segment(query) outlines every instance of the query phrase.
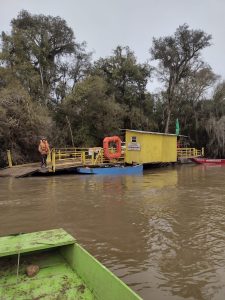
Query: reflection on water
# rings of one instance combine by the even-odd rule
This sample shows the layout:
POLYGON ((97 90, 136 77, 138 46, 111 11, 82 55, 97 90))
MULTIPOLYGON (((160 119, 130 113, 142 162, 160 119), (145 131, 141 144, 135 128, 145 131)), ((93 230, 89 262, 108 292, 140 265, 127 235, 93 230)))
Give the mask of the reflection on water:
POLYGON ((143 176, 104 176, 69 176, 29 178, 20 179, 4 178, 0 179, 0 204, 1 218, 0 235, 16 232, 27 232, 62 227, 74 235, 81 244, 127 283, 145 299, 224 299, 225 291, 225 203, 224 182, 225 168, 218 167, 206 168, 202 166, 181 166, 174 168, 157 169, 145 171, 143 176))

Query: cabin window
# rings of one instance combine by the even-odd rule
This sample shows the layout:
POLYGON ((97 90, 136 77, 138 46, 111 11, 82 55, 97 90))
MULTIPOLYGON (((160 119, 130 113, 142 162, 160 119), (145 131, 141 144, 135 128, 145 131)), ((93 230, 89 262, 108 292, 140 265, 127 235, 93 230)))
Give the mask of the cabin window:
POLYGON ((137 140, 136 136, 132 136, 131 141, 132 142, 136 143, 137 141, 137 140))

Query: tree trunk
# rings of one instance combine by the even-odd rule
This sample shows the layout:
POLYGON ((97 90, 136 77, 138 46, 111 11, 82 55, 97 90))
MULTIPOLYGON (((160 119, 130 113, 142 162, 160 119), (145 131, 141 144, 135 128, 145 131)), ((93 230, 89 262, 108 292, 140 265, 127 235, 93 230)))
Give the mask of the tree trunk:
POLYGON ((68 116, 66 116, 66 120, 67 120, 70 132, 72 145, 74 149, 74 142, 72 130, 70 121, 69 120, 68 116))
POLYGON ((167 112, 167 118, 166 122, 165 131, 163 132, 168 133, 169 131, 169 127, 171 115, 171 109, 169 105, 167 112))
POLYGON ((196 145, 199 145, 198 134, 198 126, 199 128, 198 123, 198 117, 194 106, 194 110, 193 108, 194 112, 195 126, 195 141, 196 145))

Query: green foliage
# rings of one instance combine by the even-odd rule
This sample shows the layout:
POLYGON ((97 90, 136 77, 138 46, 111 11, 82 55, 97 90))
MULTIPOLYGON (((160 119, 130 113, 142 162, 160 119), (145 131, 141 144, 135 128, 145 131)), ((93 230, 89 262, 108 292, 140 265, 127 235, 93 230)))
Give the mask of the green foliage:
POLYGON ((108 84, 108 94, 112 94, 117 102, 122 105, 122 106, 126 112, 124 116, 123 123, 123 128, 130 128, 143 129, 143 125, 141 115, 145 114, 143 111, 145 104, 149 98, 148 99, 146 88, 151 72, 151 67, 147 64, 138 64, 134 53, 127 47, 122 47, 118 46, 113 52, 113 55, 109 57, 104 59, 102 58, 95 62, 92 74, 96 74, 104 78, 108 84), (136 108, 136 113, 134 113, 134 108, 136 108), (140 110, 137 112, 137 107, 140 110), (138 113, 139 115, 137 118, 138 113))
POLYGON ((51 121, 45 108, 43 108, 40 104, 33 102, 18 80, 13 79, 8 73, 8 79, 5 70, 0 69, 0 79, 2 83, 2 75, 4 75, 4 87, 0 86, 0 143, 1 147, 0 152, 0 164, 4 164, 6 159, 5 153, 7 149, 12 149, 14 162, 32 161, 38 155, 37 146, 41 135, 50 136, 52 126, 51 121))
POLYGON ((71 139, 68 124, 66 117, 67 115, 73 130, 74 141, 76 146, 87 146, 102 145, 102 140, 105 136, 113 134, 118 134, 121 123, 121 118, 123 114, 120 106, 112 97, 107 94, 107 84, 104 79, 97 76, 91 76, 77 85, 73 91, 64 101, 61 106, 59 106, 56 118, 56 122, 62 126, 61 128, 66 138, 66 144, 71 144, 71 139))
POLYGON ((181 134, 189 135, 195 146, 207 146, 208 153, 215 156, 225 156, 224 148, 225 82, 218 83, 218 78, 207 64, 201 60, 201 51, 206 47, 210 46, 211 36, 200 30, 192 30, 185 24, 179 27, 172 36, 154 38, 151 50, 152 59, 157 60, 159 64, 155 71, 162 84, 162 88, 160 92, 153 94, 148 92, 148 82, 154 76, 153 69, 148 63, 139 63, 133 51, 128 47, 119 46, 113 51, 111 56, 91 62, 92 54, 86 51, 86 43, 75 42, 74 33, 64 20, 59 17, 39 15, 33 15, 26 11, 22 11, 11 22, 11 34, 1 33, 0 75, 0 164, 5 165, 5 152, 7 148, 13 150, 14 162, 25 162, 37 159, 37 143, 41 135, 46 135, 52 145, 59 147, 72 146, 101 146, 104 136, 120 135, 120 128, 127 128, 141 130, 175 132, 175 119, 179 119, 181 134))
POLYGON ((225 157, 225 82, 219 82, 214 89, 213 94, 211 99, 205 103, 205 105, 202 109, 202 118, 200 118, 204 120, 204 127, 207 134, 207 138, 205 142, 207 149, 208 153, 209 153, 214 157, 225 157))
POLYGON ((204 125, 202 113, 203 109, 203 105, 208 97, 209 89, 212 88, 217 79, 217 77, 212 71, 210 67, 203 67, 195 71, 194 71, 186 78, 182 79, 174 94, 174 101, 175 105, 171 119, 175 122, 175 118, 177 117, 181 123, 183 130, 183 134, 190 135, 196 144, 201 144, 202 134, 203 133, 199 134, 199 128, 201 132, 204 125))
POLYGON ((21 11, 16 19, 13 19, 11 23, 12 27, 11 35, 7 35, 6 33, 2 32, 2 39, 3 45, 2 50, 3 58, 7 65, 15 70, 22 83, 33 96, 41 99, 46 102, 46 99, 52 99, 53 89, 58 81, 60 76, 59 71, 59 59, 67 54, 73 53, 75 49, 74 35, 72 29, 67 26, 66 22, 59 17, 55 17, 40 15, 32 15, 26 11, 21 11))
POLYGON ((207 147, 208 152, 214 157, 221 158, 221 157, 225 157, 225 116, 223 116, 218 120, 214 117, 212 117, 208 120, 206 128, 209 138, 208 142, 207 147))

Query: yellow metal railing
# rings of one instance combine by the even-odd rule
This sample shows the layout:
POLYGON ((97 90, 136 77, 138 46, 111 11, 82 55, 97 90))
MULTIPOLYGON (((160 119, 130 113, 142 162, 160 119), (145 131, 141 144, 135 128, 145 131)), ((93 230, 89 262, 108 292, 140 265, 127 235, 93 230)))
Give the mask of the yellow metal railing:
MULTIPOLYGON (((78 165, 87 166, 91 166, 110 163, 124 162, 124 152, 122 152, 121 157, 117 159, 110 160, 105 157, 104 154, 103 148, 99 147, 87 148, 77 148, 52 148, 50 153, 48 155, 47 160, 47 164, 50 171, 55 172, 57 165, 63 166, 73 165, 74 161, 74 166, 78 165)), ((13 161, 11 151, 7 149, 7 157, 8 167, 13 167, 13 161)), ((116 150, 112 147, 110 150, 112 152, 116 150)))
POLYGON ((105 159, 103 148, 99 147, 94 147, 96 148, 53 148, 51 151, 51 163, 52 171, 55 172, 57 164, 63 164, 64 162, 73 161, 79 164, 86 166, 102 164, 106 164, 106 163, 118 161, 123 162, 124 160, 124 155, 123 155, 118 159, 113 161, 106 158, 105 159))
POLYGON ((180 158, 190 158, 195 157, 204 156, 204 148, 200 149, 201 150, 194 148, 177 148, 177 156, 178 160, 180 158))

